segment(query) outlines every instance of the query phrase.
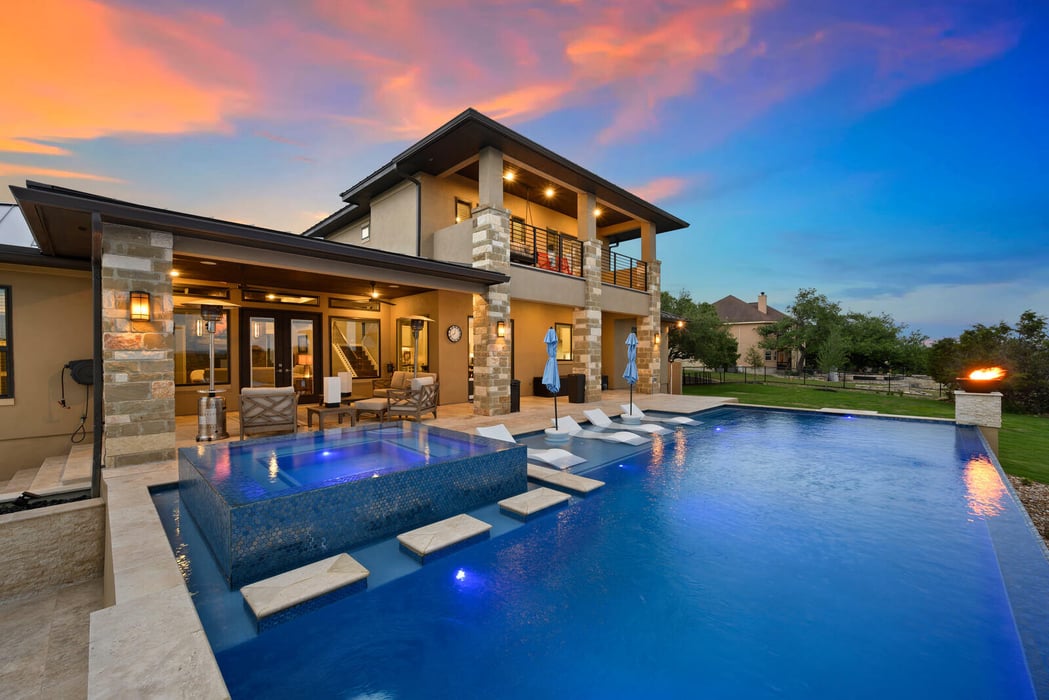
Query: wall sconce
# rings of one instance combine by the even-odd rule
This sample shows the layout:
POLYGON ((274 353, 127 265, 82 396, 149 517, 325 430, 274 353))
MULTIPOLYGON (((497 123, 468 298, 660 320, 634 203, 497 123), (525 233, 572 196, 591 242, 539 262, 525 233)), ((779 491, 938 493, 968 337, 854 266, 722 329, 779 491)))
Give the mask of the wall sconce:
POLYGON ((682 320, 678 320, 676 323, 677 328, 680 329, 684 328, 685 324, 686 323, 682 320))
POLYGON ((204 319, 197 319, 195 323, 195 337, 203 337, 204 333, 204 319))
POLYGON ((654 336, 654 344, 659 345, 661 341, 661 335, 658 331, 654 336))
POLYGON ((497 324, 496 332, 498 338, 505 338, 506 332, 506 323, 500 320, 497 324))
POLYGON ((151 312, 150 293, 143 291, 132 291, 130 294, 129 309, 131 321, 151 321, 151 312))

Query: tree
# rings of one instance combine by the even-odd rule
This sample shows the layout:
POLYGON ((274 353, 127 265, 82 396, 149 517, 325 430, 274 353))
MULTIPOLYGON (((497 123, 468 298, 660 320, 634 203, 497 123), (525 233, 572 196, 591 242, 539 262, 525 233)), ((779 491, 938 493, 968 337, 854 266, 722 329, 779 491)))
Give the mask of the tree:
POLYGON ((817 357, 817 364, 819 371, 829 375, 831 372, 843 367, 847 357, 847 353, 842 336, 842 332, 835 326, 829 332, 819 349, 817 357))
POLYGON ((938 381, 951 386, 957 386, 956 379, 974 368, 996 366, 1002 366, 1008 373, 1001 387, 1007 409, 1020 412, 1044 414, 1049 412, 1049 323, 1045 317, 1027 309, 1022 315, 1014 328, 1003 322, 990 326, 977 324, 962 332, 958 339, 948 338, 935 342, 929 352, 929 373, 938 381))
POLYGON ((819 346, 830 332, 831 328, 839 326, 841 313, 840 305, 835 302, 830 302, 826 296, 817 292, 814 288, 804 288, 799 290, 792 305, 788 307, 789 316, 775 323, 757 329, 763 338, 760 344, 762 348, 797 353, 799 359, 798 370, 803 372, 809 357, 818 353, 819 346))
POLYGON ((743 357, 746 364, 755 370, 757 370, 763 367, 765 362, 764 354, 757 346, 751 346, 743 357))
POLYGON ((684 328, 672 328, 668 335, 668 355, 670 359, 695 359, 712 368, 726 368, 734 365, 738 356, 737 342, 719 319, 712 304, 695 302, 687 291, 677 298, 664 291, 661 297, 662 308, 665 312, 685 318, 684 328))

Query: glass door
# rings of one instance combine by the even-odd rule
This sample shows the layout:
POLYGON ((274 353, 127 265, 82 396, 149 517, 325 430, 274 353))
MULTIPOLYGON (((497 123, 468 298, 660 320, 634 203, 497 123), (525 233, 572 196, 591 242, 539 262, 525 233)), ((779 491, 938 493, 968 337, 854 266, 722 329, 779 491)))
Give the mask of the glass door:
POLYGON ((293 386, 300 397, 300 403, 316 402, 318 398, 315 370, 320 366, 319 341, 321 337, 321 315, 303 312, 256 309, 244 309, 241 315, 241 387, 270 387, 293 386))

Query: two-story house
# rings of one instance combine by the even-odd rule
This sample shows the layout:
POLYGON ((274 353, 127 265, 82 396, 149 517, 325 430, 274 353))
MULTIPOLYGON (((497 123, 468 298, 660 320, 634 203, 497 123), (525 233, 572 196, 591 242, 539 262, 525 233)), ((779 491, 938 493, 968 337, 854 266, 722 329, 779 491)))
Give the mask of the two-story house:
POLYGON ((175 415, 194 415, 202 392, 214 381, 234 411, 240 387, 294 385, 304 403, 318 400, 322 377, 350 373, 354 397, 370 395, 372 380, 409 367, 438 374, 442 404, 473 400, 476 413, 494 415, 509 411, 510 379, 517 378, 527 395, 547 356, 541 337, 553 326, 563 340, 558 352, 563 374, 583 375, 587 400, 598 399, 604 376, 612 387, 623 386, 626 334, 638 329, 639 392, 659 391, 659 269, 655 236, 688 225, 683 221, 475 111, 468 109, 341 194, 347 205, 300 235, 131 203, 39 183, 11 188, 38 248, 0 246, 0 300, 3 304, 5 380, 0 401, 0 441, 9 456, 0 480, 64 449, 83 415, 100 464, 103 432, 107 467, 173 458, 175 415), (63 368, 72 359, 94 359, 94 382, 89 391, 73 383, 63 368), (214 324, 215 370, 211 377, 209 325, 201 320, 201 304, 222 307, 214 324), (640 259, 619 254, 617 244, 640 238, 640 259), (416 337, 412 319, 426 319, 416 337), (64 383, 68 408, 59 405, 64 383))

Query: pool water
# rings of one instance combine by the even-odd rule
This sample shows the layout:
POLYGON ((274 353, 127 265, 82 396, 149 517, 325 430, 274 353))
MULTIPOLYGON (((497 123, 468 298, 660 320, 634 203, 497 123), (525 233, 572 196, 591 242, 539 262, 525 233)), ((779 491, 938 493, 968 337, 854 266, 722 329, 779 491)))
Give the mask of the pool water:
POLYGON ((727 408, 704 416, 704 424, 654 441, 652 453, 588 472, 608 486, 557 511, 221 651, 216 656, 233 697, 456 698, 614 697, 717 698, 1015 698, 1046 697, 1044 592, 1049 563, 974 429, 945 424, 727 408), (1011 580, 1037 581, 1033 604, 1008 585, 1011 580), (1008 538, 1012 552, 996 550, 993 539, 1008 538), (1003 575, 1018 559, 1023 573, 1003 575), (1024 644, 1035 665, 1028 669, 1024 644))

